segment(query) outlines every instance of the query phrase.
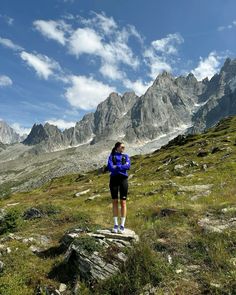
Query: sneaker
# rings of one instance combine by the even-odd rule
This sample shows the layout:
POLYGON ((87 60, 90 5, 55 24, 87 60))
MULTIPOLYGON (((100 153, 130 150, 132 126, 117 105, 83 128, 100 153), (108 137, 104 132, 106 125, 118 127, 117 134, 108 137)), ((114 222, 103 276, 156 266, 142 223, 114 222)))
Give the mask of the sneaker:
POLYGON ((118 230, 119 233, 124 233, 125 228, 123 227, 125 226, 120 225, 119 229, 118 230))
POLYGON ((117 233, 118 231, 118 225, 114 225, 114 226, 111 231, 114 233, 117 233))

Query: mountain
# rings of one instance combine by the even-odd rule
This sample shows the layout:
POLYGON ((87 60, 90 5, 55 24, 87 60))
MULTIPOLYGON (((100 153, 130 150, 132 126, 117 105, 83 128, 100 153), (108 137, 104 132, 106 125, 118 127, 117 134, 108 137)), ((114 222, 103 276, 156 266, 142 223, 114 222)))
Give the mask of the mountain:
POLYGON ((167 134, 175 128, 185 129, 191 122, 191 114, 196 110, 198 101, 198 95, 202 94, 206 87, 205 81, 199 83, 191 72, 187 77, 181 76, 175 79, 170 73, 164 71, 156 79, 153 84, 143 96, 139 97, 133 92, 126 92, 122 96, 114 92, 109 95, 109 97, 98 105, 96 111, 87 114, 73 127, 61 131, 55 126, 48 124, 34 124, 30 133, 23 143, 29 145, 41 144, 49 149, 66 147, 89 143, 92 145, 105 140, 124 140, 130 143, 142 143, 146 141, 152 140, 163 134, 167 134))
POLYGON ((192 120, 194 125, 187 131, 193 133, 200 132, 214 125, 221 119, 227 116, 236 114, 236 59, 231 60, 230 58, 227 58, 224 64, 219 73, 215 74, 207 84, 206 91, 198 98, 202 104, 198 110, 193 116, 192 120))
POLYGON ((209 81, 207 77, 201 81, 197 80, 193 73, 190 73, 186 76, 182 75, 175 78, 172 74, 165 71, 158 75, 153 83, 142 96, 138 97, 134 92, 127 92, 122 95, 113 92, 103 101, 97 106, 96 111, 85 114, 81 120, 73 127, 61 131, 55 126, 49 124, 41 125, 34 124, 29 135, 23 142, 25 145, 38 145, 37 150, 51 151, 79 145, 88 144, 92 145, 109 140, 122 140, 132 144, 142 145, 166 135, 166 142, 170 134, 175 130, 180 133, 192 133, 199 132, 214 125, 218 121, 227 115, 236 114, 236 101, 235 97, 236 81, 236 59, 227 58, 219 73, 215 74, 209 81))
POLYGON ((26 138, 27 136, 27 134, 25 134, 22 136, 16 132, 13 128, 8 125, 5 121, 1 120, 0 121, 0 142, 7 144, 10 144, 20 142, 26 138))

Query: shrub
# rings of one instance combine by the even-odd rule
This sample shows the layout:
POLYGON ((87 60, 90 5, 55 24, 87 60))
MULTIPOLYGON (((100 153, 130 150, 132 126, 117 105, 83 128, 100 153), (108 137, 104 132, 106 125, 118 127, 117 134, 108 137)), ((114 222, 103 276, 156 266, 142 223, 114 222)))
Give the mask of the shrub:
POLYGON ((2 218, 0 221, 0 234, 4 234, 3 233, 16 231, 21 224, 22 220, 20 211, 14 208, 15 209, 10 209, 2 218))

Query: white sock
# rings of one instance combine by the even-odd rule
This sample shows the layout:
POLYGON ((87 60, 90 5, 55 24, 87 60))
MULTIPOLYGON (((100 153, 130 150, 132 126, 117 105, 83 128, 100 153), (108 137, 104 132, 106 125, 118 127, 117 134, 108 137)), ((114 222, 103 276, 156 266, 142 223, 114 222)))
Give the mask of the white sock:
POLYGON ((113 217, 114 221, 114 225, 118 225, 118 216, 115 216, 113 217))
POLYGON ((126 217, 121 217, 121 225, 124 226, 126 217))

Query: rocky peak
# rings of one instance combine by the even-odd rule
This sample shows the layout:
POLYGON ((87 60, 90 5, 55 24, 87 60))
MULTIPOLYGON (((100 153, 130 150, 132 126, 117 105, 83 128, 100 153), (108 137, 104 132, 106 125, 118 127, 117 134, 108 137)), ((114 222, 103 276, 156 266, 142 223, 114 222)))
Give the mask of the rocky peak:
POLYGON ((35 123, 32 128, 29 134, 26 139, 21 143, 29 145, 34 145, 40 143, 42 141, 47 139, 48 137, 48 135, 42 124, 37 124, 35 123))
POLYGON ((235 78, 236 74, 236 58, 231 60, 230 58, 226 58, 226 59, 223 66, 222 67, 219 73, 220 77, 222 77, 223 78, 225 82, 229 82, 232 78, 235 78))
POLYGON ((0 140, 1 142, 6 144, 10 144, 18 142, 22 139, 20 135, 11 127, 4 121, 2 120, 0 120, 0 140))
POLYGON ((169 83, 175 79, 173 75, 169 72, 165 70, 163 70, 163 72, 159 74, 155 80, 154 81, 153 85, 158 85, 162 86, 167 83, 169 83))

